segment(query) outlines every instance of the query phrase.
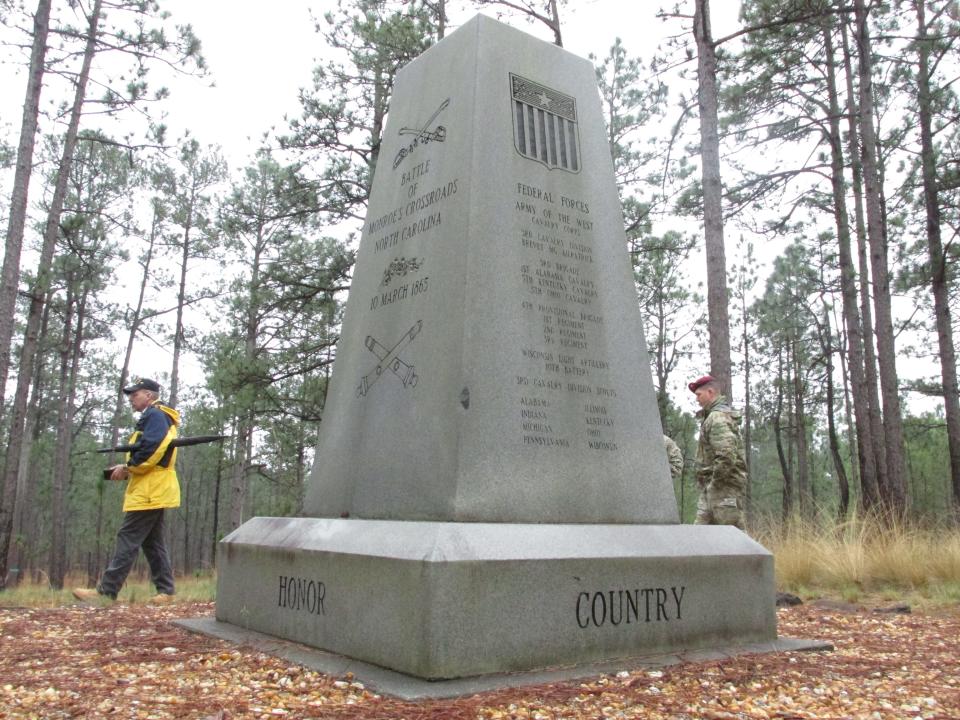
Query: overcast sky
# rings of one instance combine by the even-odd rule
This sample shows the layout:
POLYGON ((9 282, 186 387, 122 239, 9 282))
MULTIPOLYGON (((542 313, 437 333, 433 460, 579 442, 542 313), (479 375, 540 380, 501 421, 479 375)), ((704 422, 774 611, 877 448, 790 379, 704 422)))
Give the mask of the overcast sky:
MULTIPOLYGON (((311 71, 326 51, 310 17, 336 8, 336 0, 277 0, 267 5, 261 0, 160 0, 176 24, 191 24, 200 40, 210 72, 205 79, 177 76, 163 82, 155 77, 154 85, 167 83, 172 93, 165 106, 171 142, 188 130, 204 144, 220 144, 233 170, 243 166, 259 145, 261 136, 273 128, 280 132, 286 128, 285 116, 299 115, 298 90, 311 86, 311 71)), ((584 57, 591 53, 603 58, 618 35, 630 55, 648 59, 669 34, 682 27, 678 20, 666 23, 655 16, 662 2, 655 0, 571 0, 560 12, 565 49, 584 57)), ((10 144, 16 146, 26 82, 24 52, 8 48, 0 52, 0 131, 10 144)), ((736 29, 741 0, 711 0, 714 32, 717 38, 736 29)), ((63 85, 44 89, 43 107, 69 99, 70 91, 63 85)), ((452 25, 457 26, 472 17, 476 10, 463 8, 466 2, 451 1, 452 25)), ((503 21, 549 40, 547 28, 508 16, 503 21)), ((23 36, 0 27, 0 35, 8 42, 23 42, 23 36)), ((107 131, 123 136, 122 128, 110 127, 107 131)), ((8 197, 8 183, 5 177, 0 185, 8 197)), ((41 132, 50 131, 50 122, 42 122, 41 132)), ((681 6, 692 6, 692 0, 681 1, 681 6)), ((25 0, 32 9, 34 0, 25 0)), ((494 16, 494 9, 484 10, 494 16)))
MULTIPOLYGON (((262 134, 273 126, 281 131, 285 126, 283 116, 299 114, 298 89, 311 86, 311 70, 325 50, 311 20, 311 10, 318 16, 337 6, 334 0, 277 0, 267 7, 261 0, 168 0, 162 4, 171 11, 176 22, 192 24, 201 41, 211 76, 207 81, 185 80, 176 84, 168 124, 178 134, 187 127, 202 141, 221 144, 235 168, 257 147, 262 134)), ((677 21, 667 24, 655 17, 660 3, 650 0, 573 0, 562 9, 561 22, 565 48, 584 57, 591 53, 603 58, 617 36, 621 37, 629 54, 646 58, 678 25, 677 21)), ((717 37, 736 28, 740 0, 713 0, 714 32, 717 37)), ((547 37, 547 31, 516 18, 504 20, 541 37, 547 37)), ((460 24, 474 14, 473 10, 455 14, 454 21, 460 24)))
MULTIPOLYGON (((310 17, 337 8, 336 0, 276 0, 268 5, 260 0, 161 0, 161 7, 170 12, 174 23, 191 24, 200 40, 209 71, 207 78, 173 77, 168 83, 172 95, 165 105, 169 142, 179 138, 187 130, 203 144, 220 145, 234 174, 245 165, 260 143, 262 135, 272 129, 282 133, 288 125, 283 117, 299 115, 298 90, 311 86, 311 71, 327 50, 310 17)), ((630 56, 648 60, 669 35, 690 25, 675 20, 667 23, 655 17, 661 4, 655 0, 571 0, 560 12, 565 49, 578 55, 604 57, 618 35, 630 56)), ((24 68, 14 63, 0 64, 0 120, 7 141, 16 146, 26 80, 24 68)), ((740 0, 711 0, 714 32, 717 38, 736 30, 740 0)), ((168 369, 169 360, 148 343, 139 343, 133 366, 138 373, 158 375, 168 369)), ((502 17, 505 22, 551 41, 549 30, 516 17, 502 17)), ((452 15, 450 32, 474 15, 475 9, 462 10, 463 3, 450 1, 452 15)), ((63 87, 44 89, 44 104, 67 100, 71 93, 63 87)), ((186 358, 184 372, 193 382, 201 379, 195 358, 186 358)), ((31 201, 36 204, 41 187, 37 181, 31 189, 31 201)), ((0 183, 5 197, 9 197, 9 180, 0 183)), ((692 0, 680 1, 692 14, 692 0)), ((122 136, 122 126, 108 130, 122 136)), ((42 123, 41 131, 50 131, 49 122, 42 123)))

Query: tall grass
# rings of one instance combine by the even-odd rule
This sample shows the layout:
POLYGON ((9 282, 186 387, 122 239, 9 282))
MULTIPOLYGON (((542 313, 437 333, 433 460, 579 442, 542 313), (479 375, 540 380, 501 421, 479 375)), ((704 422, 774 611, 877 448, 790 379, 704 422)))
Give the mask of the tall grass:
MULTIPOLYGON (((55 607, 77 603, 70 590, 75 587, 87 587, 86 576, 77 575, 68 577, 62 590, 52 589, 43 576, 38 580, 25 580, 15 586, 10 587, 0 593, 0 607, 55 607)), ((213 601, 215 597, 216 577, 211 572, 199 575, 176 577, 176 602, 204 602, 213 601)), ((157 593, 148 579, 138 578, 131 575, 118 596, 118 602, 132 604, 145 603, 157 593)))
POLYGON ((856 517, 846 522, 794 520, 788 523, 761 522, 755 537, 774 554, 778 589, 802 595, 838 595, 853 602, 868 594, 878 594, 885 597, 910 595, 941 602, 960 602, 960 529, 949 526, 923 527, 897 522, 885 523, 873 518, 856 517))
MULTIPOLYGON (((793 521, 786 523, 764 518, 751 530, 752 534, 774 554, 777 588, 806 597, 841 597, 853 603, 872 595, 887 599, 906 599, 919 604, 929 603, 938 605, 960 603, 960 528, 948 526, 924 527, 900 523, 882 523, 872 518, 856 517, 840 525, 831 520, 793 521)), ((46 582, 23 582, 0 593, 0 607, 53 607, 75 603, 69 588, 85 585, 85 576, 69 577, 64 590, 51 590, 46 582)), ((177 602, 208 602, 215 600, 216 582, 215 573, 177 578, 177 602)), ((156 593, 147 578, 134 573, 124 587, 117 600, 133 604, 146 602, 156 593)))

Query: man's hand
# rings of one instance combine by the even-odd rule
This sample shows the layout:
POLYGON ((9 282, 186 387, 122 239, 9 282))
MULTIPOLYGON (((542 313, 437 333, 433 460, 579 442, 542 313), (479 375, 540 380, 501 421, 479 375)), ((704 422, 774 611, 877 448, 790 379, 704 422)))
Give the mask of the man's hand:
POLYGON ((122 464, 118 464, 109 468, 110 472, 110 479, 114 481, 122 481, 128 479, 130 475, 126 465, 122 464))

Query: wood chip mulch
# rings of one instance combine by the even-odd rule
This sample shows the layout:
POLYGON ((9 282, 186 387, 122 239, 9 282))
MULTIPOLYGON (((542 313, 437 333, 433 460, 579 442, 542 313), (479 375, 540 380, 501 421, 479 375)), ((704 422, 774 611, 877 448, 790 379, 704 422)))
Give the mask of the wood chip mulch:
POLYGON ((901 720, 905 718, 960 718, 960 606, 906 615, 807 604, 778 610, 780 636, 822 639, 834 643, 835 651, 744 656, 732 659, 618 673, 581 680, 487 693, 458 699, 408 702, 377 694, 352 677, 329 677, 257 651, 179 629, 170 620, 214 614, 213 604, 181 603, 166 607, 118 604, 108 608, 79 607, 0 609, 0 718, 198 718, 202 720, 235 720, 253 718, 407 718, 411 720, 450 718, 725 718, 858 718, 901 720))

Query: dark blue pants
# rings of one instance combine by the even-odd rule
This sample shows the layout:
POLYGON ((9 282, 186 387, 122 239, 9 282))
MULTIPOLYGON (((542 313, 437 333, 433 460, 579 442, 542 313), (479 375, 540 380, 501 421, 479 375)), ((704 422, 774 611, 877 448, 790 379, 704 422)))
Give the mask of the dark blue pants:
POLYGON ((113 557, 98 583, 97 589, 99 593, 115 598, 119 592, 136 559, 139 549, 142 548, 150 568, 152 581, 159 593, 174 595, 175 590, 173 573, 163 535, 164 531, 164 509, 126 512, 117 534, 116 547, 113 557))

